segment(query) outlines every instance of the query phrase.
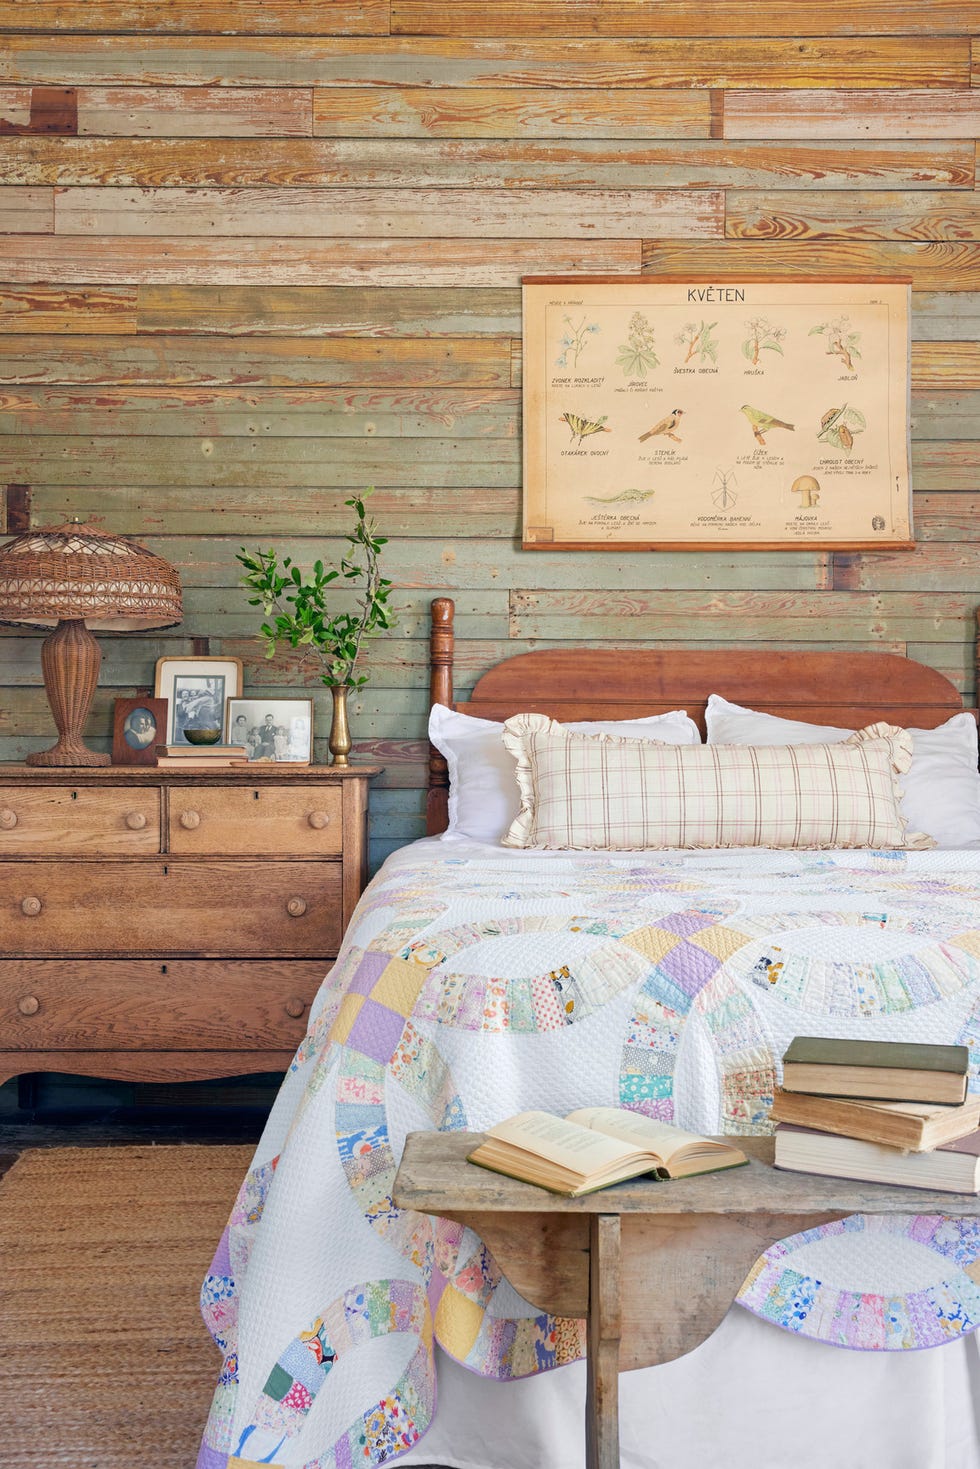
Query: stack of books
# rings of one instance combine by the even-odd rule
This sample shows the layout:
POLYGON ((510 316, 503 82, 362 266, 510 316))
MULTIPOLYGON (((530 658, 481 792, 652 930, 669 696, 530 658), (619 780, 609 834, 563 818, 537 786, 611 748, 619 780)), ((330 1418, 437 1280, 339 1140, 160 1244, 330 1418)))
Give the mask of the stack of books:
POLYGON ((783 1087, 776 1088, 770 1116, 776 1121, 775 1165, 790 1170, 843 1178, 957 1192, 980 1193, 980 1095, 967 1097, 968 1053, 966 1046, 854 1040, 797 1036, 783 1056, 783 1087))
POLYGON ((232 744, 169 744, 156 746, 157 766, 190 769, 212 769, 222 767, 243 766, 248 764, 248 751, 244 745, 232 744))

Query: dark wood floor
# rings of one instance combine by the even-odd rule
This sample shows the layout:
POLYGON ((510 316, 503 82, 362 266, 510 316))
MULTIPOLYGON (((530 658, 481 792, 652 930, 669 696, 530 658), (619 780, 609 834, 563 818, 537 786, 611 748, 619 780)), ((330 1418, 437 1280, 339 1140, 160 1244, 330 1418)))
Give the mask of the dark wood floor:
POLYGON ((258 1142, 266 1117, 265 1111, 229 1109, 201 1110, 203 1109, 114 1109, 92 1115, 53 1112, 34 1116, 0 1118, 0 1178, 25 1149, 44 1147, 95 1147, 158 1144, 245 1144, 258 1142))

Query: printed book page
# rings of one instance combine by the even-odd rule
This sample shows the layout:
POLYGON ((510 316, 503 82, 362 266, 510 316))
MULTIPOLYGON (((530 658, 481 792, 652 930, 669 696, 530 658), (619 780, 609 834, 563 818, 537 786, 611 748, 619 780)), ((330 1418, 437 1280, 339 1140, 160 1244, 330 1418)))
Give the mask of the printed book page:
POLYGON ((527 1111, 496 1125, 487 1132, 490 1139, 508 1143, 548 1159, 577 1173, 589 1174, 634 1154, 637 1146, 648 1147, 640 1140, 623 1142, 600 1132, 590 1132, 563 1119, 541 1111, 527 1111))

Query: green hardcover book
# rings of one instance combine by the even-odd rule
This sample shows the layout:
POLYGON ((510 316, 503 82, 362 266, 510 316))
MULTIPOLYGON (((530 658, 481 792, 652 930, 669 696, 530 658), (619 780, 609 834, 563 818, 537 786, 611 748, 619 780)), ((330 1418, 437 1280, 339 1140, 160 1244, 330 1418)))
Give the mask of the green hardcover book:
POLYGON ((843 1039, 797 1035, 790 1044, 783 1058, 783 1087, 786 1091, 832 1096, 954 1104, 961 1104, 966 1098, 969 1055, 967 1047, 959 1045, 843 1039))

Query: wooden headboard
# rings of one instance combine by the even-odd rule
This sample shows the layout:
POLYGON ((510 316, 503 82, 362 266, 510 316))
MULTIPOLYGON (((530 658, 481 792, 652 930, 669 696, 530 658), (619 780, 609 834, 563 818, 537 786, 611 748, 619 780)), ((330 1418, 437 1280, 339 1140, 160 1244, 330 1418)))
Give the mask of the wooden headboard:
MULTIPOLYGON (((703 735, 706 700, 711 692, 761 711, 789 718, 856 729, 878 720, 931 729, 965 707, 957 688, 940 672, 904 657, 886 653, 738 649, 566 648, 526 652, 504 660, 479 678, 468 701, 453 703, 454 603, 450 598, 436 598, 431 605, 430 700, 483 718, 501 721, 519 712, 541 712, 561 721, 635 718, 682 708, 698 723, 703 735)), ((427 830, 430 835, 445 830, 448 819, 448 774, 444 758, 430 745, 427 830)))

